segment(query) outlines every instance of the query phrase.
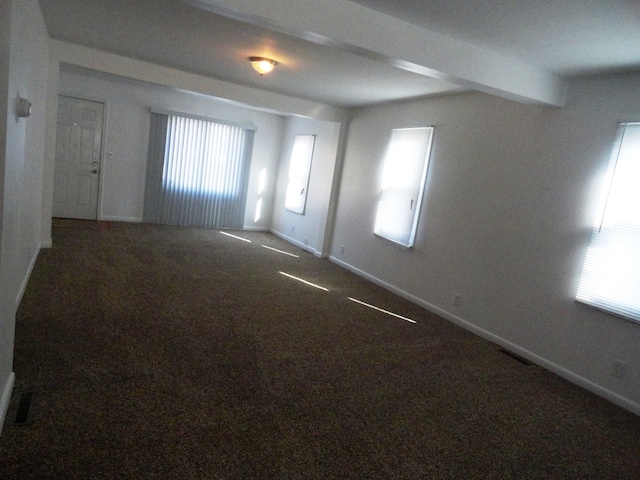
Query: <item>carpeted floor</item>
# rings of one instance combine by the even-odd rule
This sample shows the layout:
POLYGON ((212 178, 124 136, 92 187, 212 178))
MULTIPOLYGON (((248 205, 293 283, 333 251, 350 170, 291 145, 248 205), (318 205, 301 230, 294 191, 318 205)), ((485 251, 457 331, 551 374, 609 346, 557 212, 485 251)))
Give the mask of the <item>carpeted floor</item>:
POLYGON ((640 419, 534 365, 527 365, 501 352, 499 348, 325 260, 318 259, 267 233, 228 232, 252 241, 248 243, 213 230, 120 223, 96 225, 92 222, 57 220, 54 224, 54 247, 41 252, 17 316, 15 356, 16 386, 0 442, 0 479, 15 479, 569 479, 637 479, 640 475, 640 419), (352 302, 349 296, 413 319, 413 323, 352 302), (284 272, 329 289, 320 290, 278 272, 284 272), (26 416, 28 393, 34 394, 26 416), (296 255, 286 255, 264 245, 296 255))

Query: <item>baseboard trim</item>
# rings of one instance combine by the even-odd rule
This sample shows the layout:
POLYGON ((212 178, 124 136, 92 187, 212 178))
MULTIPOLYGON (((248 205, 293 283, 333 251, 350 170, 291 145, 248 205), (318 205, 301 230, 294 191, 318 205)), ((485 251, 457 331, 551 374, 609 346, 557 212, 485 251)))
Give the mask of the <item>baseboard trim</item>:
POLYGON ((129 217, 111 216, 101 216, 96 220, 99 221, 109 221, 118 222, 137 223, 141 223, 143 222, 142 218, 129 217))
POLYGON ((262 232, 267 232, 271 231, 269 229, 264 227, 250 226, 243 226, 242 229, 243 231, 262 232))
POLYGON ((311 253, 315 256, 321 258, 325 258, 321 256, 321 252, 319 252, 315 249, 295 239, 275 230, 270 230, 271 233, 276 236, 306 251, 311 253))
POLYGON ((515 353, 537 365, 611 402, 635 414, 640 416, 640 404, 607 389, 598 384, 536 354, 531 352, 464 319, 394 286, 333 256, 329 256, 329 260, 346 269, 416 304, 489 341, 515 353))
POLYGON ((17 294, 15 301, 16 310, 20 304, 25 291, 39 254, 41 246, 39 246, 35 251, 31 259, 26 273, 21 283, 20 288, 17 294))
POLYGON ((0 400, 0 435, 1 435, 5 421, 15 382, 15 373, 11 372, 6 381, 3 390, 2 396, 0 400))

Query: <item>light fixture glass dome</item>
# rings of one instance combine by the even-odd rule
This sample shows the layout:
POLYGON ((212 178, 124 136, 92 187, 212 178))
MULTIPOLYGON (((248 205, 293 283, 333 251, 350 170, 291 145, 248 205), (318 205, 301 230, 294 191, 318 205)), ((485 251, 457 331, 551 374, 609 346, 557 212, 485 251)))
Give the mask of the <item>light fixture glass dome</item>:
POLYGON ((277 62, 271 59, 266 58, 262 57, 249 57, 249 61, 250 61, 253 68, 261 75, 263 75, 272 71, 277 63, 277 62))

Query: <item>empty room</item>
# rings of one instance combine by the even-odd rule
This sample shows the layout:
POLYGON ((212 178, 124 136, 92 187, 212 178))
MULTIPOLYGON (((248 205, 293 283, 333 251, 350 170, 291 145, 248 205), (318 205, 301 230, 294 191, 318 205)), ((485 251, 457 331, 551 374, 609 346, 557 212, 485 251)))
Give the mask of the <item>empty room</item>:
POLYGON ((533 1, 223 0, 7 0, 0 7, 0 93, 0 281, 0 477, 4 479, 87 478, 341 478, 636 478, 640 467, 640 83, 640 9, 636 1, 533 1))

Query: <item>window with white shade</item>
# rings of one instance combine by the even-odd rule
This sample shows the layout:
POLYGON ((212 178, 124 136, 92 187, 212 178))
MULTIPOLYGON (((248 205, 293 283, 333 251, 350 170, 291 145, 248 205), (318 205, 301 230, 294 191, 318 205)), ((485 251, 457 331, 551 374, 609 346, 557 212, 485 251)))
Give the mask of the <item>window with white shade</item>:
POLYGON ((576 296, 577 301, 629 319, 640 321, 640 123, 620 124, 613 147, 604 181, 602 193, 576 296))
POLYGON ((417 222, 422 200, 428 167, 428 163, 433 133, 433 127, 396 129, 392 130, 384 162, 381 189, 377 207, 374 230, 374 234, 392 241, 406 247, 413 247, 417 226, 417 222))
POLYGON ((285 202, 285 208, 295 213, 304 214, 306 202, 308 185, 315 138, 315 135, 297 135, 294 140, 290 161, 288 181, 285 202))

